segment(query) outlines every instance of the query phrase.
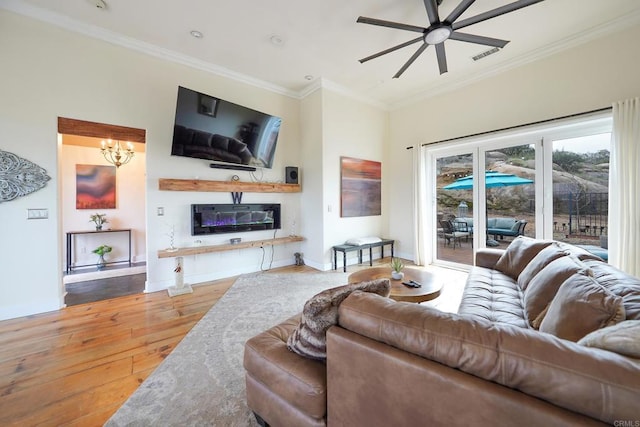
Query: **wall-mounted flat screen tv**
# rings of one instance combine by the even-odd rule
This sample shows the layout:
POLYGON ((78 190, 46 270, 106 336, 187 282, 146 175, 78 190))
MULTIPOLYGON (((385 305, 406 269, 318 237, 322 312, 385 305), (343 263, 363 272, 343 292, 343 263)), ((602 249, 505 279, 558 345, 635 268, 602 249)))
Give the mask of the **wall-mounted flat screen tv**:
POLYGON ((274 156, 282 119, 213 96, 179 86, 177 98, 172 147, 171 155, 204 159, 215 162, 211 165, 244 165, 248 167, 272 168, 274 156))

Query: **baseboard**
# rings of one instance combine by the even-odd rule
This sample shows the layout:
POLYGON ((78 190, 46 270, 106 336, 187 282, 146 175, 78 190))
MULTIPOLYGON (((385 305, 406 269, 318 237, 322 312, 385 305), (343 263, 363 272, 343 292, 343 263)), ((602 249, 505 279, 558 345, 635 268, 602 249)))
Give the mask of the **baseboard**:
POLYGON ((111 270, 107 269, 99 271, 96 270, 83 272, 77 272, 63 277, 63 283, 66 284, 82 282, 86 281, 103 279, 137 274, 146 273, 146 265, 113 269, 111 270))
POLYGON ((42 301, 33 304, 17 306, 12 306, 4 308, 0 308, 0 321, 5 320, 49 312, 58 310, 64 306, 64 301, 60 302, 57 298, 53 300, 42 301))

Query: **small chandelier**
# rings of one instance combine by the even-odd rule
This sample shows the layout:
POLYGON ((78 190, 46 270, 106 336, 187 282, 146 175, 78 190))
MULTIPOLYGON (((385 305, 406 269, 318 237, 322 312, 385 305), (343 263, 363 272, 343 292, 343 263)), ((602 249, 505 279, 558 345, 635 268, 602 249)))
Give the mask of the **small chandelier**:
POLYGON ((126 149, 123 149, 119 141, 115 141, 115 146, 110 138, 108 141, 102 140, 101 145, 101 152, 106 160, 111 163, 118 167, 122 165, 126 164, 134 157, 133 145, 131 142, 127 142, 127 146, 126 149))

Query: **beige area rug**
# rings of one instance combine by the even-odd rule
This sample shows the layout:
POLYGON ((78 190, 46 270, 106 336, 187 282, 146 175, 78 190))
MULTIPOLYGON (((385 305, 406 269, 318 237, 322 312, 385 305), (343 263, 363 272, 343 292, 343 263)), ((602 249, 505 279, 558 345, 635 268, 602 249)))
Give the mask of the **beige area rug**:
MULTIPOLYGON (((109 427, 133 426, 257 426, 255 419, 246 405, 244 371, 242 364, 244 345, 247 339, 300 312, 306 300, 320 291, 347 283, 349 273, 333 272, 296 274, 256 273, 241 276, 227 292, 193 328, 173 351, 143 383, 105 425, 109 427)), ((442 295, 435 300, 422 304, 434 306, 444 311, 456 311, 460 300, 460 295, 467 273, 447 269, 429 268, 444 285, 442 295)))
POLYGON ((247 339, 300 312, 306 300, 322 290, 347 283, 348 273, 331 272, 321 273, 281 274, 260 272, 241 276, 227 292, 193 328, 173 351, 143 383, 105 425, 111 427, 122 426, 257 426, 254 417, 246 405, 244 371, 242 364, 244 345, 247 339))

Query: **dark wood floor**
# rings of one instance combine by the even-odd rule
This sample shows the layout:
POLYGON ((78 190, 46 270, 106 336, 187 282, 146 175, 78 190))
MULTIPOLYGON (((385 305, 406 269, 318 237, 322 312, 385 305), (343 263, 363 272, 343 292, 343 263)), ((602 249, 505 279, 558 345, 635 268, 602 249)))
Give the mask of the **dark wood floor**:
POLYGON ((67 284, 65 286, 67 293, 65 297, 65 305, 70 306, 99 301, 112 298, 142 293, 145 287, 146 273, 92 280, 67 284))

